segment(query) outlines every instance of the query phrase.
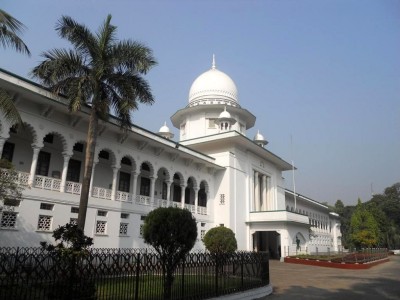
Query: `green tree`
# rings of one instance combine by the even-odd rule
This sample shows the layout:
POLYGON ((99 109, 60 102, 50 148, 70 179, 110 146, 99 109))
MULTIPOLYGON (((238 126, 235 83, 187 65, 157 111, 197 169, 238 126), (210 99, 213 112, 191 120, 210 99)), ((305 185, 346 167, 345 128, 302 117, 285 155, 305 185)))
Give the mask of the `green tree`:
POLYGON ((92 33, 86 26, 78 23, 69 17, 63 16, 56 25, 56 30, 60 37, 66 39, 72 44, 73 49, 54 49, 42 54, 45 59, 31 71, 33 76, 41 80, 42 84, 48 87, 56 94, 65 95, 69 101, 69 110, 73 112, 80 110, 82 106, 90 108, 90 113, 86 144, 84 171, 78 218, 78 227, 84 230, 93 165, 99 120, 107 120, 111 112, 116 115, 122 130, 128 130, 132 124, 131 119, 131 112, 138 108, 138 102, 151 105, 154 101, 149 85, 142 75, 147 73, 156 63, 152 55, 151 49, 140 43, 130 40, 117 41, 116 36, 117 27, 110 24, 111 15, 109 15, 96 33, 92 33))
POLYGON ((371 213, 363 206, 360 199, 358 199, 358 203, 356 209, 352 215, 350 225, 351 239, 354 244, 357 248, 364 247, 371 247, 377 245, 378 241, 378 232, 379 234, 378 224, 371 213))
POLYGON ((203 242, 207 250, 214 254, 229 253, 234 253, 237 249, 237 243, 234 232, 230 229, 226 227, 220 226, 219 227, 215 227, 209 230, 205 235, 203 239, 203 242))
POLYGON ((22 200, 22 192, 23 188, 19 185, 15 179, 17 178, 17 174, 14 170, 13 165, 9 161, 4 159, 0 159, 0 210, 2 212, 3 204, 7 205, 8 202, 12 202, 22 200))
POLYGON ((335 212, 340 215, 343 215, 344 211, 344 207, 345 207, 342 201, 343 200, 338 199, 335 204, 334 207, 334 212, 335 212))
POLYGON ((171 289, 174 277, 173 273, 180 261, 184 259, 186 255, 194 246, 197 236, 197 229, 196 220, 189 211, 178 208, 170 207, 166 208, 158 208, 150 212, 145 219, 143 230, 143 235, 144 241, 152 246, 159 254, 161 263, 163 267, 164 293, 164 299, 171 299, 171 289))
MULTIPOLYGON (((11 47, 16 51, 30 56, 30 52, 27 46, 19 36, 26 27, 19 21, 6 12, 0 8, 0 43, 4 48, 11 47)), ((13 98, 5 89, 0 89, 0 108, 5 118, 11 123, 23 123, 17 109, 14 104, 13 98)))

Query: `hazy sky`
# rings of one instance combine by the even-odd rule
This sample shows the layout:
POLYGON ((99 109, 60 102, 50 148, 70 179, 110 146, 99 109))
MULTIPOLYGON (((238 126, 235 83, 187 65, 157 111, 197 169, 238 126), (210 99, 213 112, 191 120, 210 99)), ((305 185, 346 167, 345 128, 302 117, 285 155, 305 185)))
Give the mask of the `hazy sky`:
MULTIPOLYGON (((341 198, 346 204, 354 204, 359 196, 364 201, 369 200, 372 188, 375 193, 381 193, 384 188, 400 181, 400 0, 288 1, 142 1, 18 0, 1 0, 0 7, 25 24, 27 29, 22 36, 33 54, 30 58, 1 48, 0 67, 27 78, 30 71, 40 60, 40 53, 49 49, 70 46, 56 35, 54 28, 59 17, 66 14, 96 31, 110 12, 113 25, 117 26, 119 39, 133 39, 143 42, 153 49, 158 64, 147 76, 157 102, 151 107, 142 106, 134 115, 134 122, 138 125, 157 132, 165 120, 172 130, 169 118, 177 110, 187 106, 189 88, 196 77, 211 67, 212 53, 216 55, 217 68, 230 76, 238 87, 240 105, 257 116, 256 126, 247 132, 252 139, 258 129, 269 142, 267 148, 289 162, 293 160, 298 169, 295 175, 296 191, 318 201, 332 203, 341 198)), ((288 171, 285 175, 288 188, 292 188, 291 175, 288 171)), ((174 127, 173 131, 177 137, 179 132, 174 127)))

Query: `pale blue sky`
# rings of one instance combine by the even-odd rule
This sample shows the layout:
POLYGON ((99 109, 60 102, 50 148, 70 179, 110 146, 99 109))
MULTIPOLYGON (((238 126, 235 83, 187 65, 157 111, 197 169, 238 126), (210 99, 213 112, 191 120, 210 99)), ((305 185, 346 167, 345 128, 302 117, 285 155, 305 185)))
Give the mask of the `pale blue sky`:
MULTIPOLYGON (((289 162, 293 159, 298 169, 296 173, 296 191, 319 201, 333 204, 338 198, 349 204, 355 204, 359 196, 364 201, 370 200, 371 184, 375 193, 380 193, 386 187, 400 181, 400 1, 391 0, 296 1, 131 1, 25 0, 1 0, 0 7, 21 21, 28 27, 23 36, 32 53, 31 58, 1 48, 0 67, 25 77, 40 60, 39 53, 50 49, 69 46, 53 30, 60 15, 68 15, 96 30, 108 13, 113 14, 112 24, 118 26, 118 38, 139 40, 152 48, 159 63, 147 76, 157 102, 151 107, 142 106, 134 115, 135 124, 157 132, 165 120, 172 129, 169 118, 177 110, 187 105, 189 88, 196 77, 211 67, 212 53, 216 54, 217 68, 231 76, 238 88, 240 104, 257 116, 256 126, 247 133, 251 139, 259 129, 269 142, 267 148, 289 162), (291 151, 291 135, 293 140, 293 151, 291 151)), ((290 172, 285 174, 288 189, 292 187, 290 172)))

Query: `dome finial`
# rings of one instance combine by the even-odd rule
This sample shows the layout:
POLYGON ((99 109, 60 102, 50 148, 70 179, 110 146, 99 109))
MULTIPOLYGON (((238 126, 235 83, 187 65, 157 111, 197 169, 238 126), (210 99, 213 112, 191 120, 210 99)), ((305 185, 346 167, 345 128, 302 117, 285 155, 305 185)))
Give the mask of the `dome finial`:
POLYGON ((216 69, 215 58, 215 54, 213 54, 212 65, 212 69, 216 69))

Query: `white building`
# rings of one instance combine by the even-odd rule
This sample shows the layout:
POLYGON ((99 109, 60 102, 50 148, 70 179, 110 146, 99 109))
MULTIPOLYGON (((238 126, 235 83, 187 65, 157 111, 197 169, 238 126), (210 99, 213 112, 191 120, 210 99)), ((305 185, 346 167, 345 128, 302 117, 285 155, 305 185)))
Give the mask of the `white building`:
MULTIPOLYGON (((176 206, 190 210, 198 222, 199 239, 195 247, 203 248, 201 238, 208 229, 217 226, 227 226, 235 232, 239 249, 269 251, 275 258, 297 250, 304 251, 337 251, 340 246, 340 225, 337 215, 329 213, 327 206, 284 189, 283 172, 293 170, 291 165, 265 148, 267 142, 259 132, 253 139, 246 138, 246 131, 255 125, 256 117, 239 104, 236 85, 230 77, 217 69, 213 60, 212 68, 199 76, 190 88, 188 105, 176 112, 171 118, 172 123, 179 131, 179 142, 172 141, 173 135, 165 123, 157 134, 135 125, 126 135, 121 131, 115 119, 100 124, 85 231, 86 235, 94 237, 94 247, 145 247, 141 234, 141 227, 148 212, 157 207, 176 206)), ((81 112, 74 114, 68 112, 66 99, 56 97, 37 84, 0 69, 0 86, 14 96, 25 126, 14 127, 1 118, 0 125, 0 154, 12 162, 19 175, 18 180, 25 188, 22 203, 7 202, 3 205, 0 230, 0 246, 38 246, 40 241, 51 241, 52 230, 68 222, 76 220, 83 172, 84 152, 88 120, 88 109, 84 108, 81 112)))

